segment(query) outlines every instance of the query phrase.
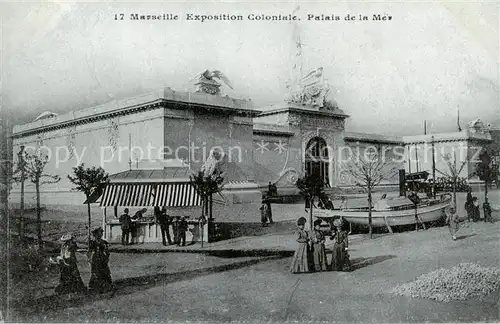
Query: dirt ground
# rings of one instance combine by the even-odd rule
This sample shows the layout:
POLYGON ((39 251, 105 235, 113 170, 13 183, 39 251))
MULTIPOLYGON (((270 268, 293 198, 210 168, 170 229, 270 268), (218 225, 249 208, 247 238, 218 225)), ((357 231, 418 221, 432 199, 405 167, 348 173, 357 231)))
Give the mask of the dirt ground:
MULTIPOLYGON (((500 266, 500 223, 462 223, 457 242, 452 240, 446 227, 432 228, 426 231, 398 233, 391 235, 379 235, 371 240, 356 240, 351 247, 351 259, 355 269, 351 272, 328 272, 294 275, 289 272, 291 257, 261 258, 248 259, 213 257, 207 255, 178 253, 123 255, 113 254, 111 268, 115 279, 119 285, 116 294, 62 302, 50 298, 42 299, 17 309, 14 315, 22 321, 49 322, 117 322, 214 321, 221 322, 240 321, 261 322, 265 321, 332 322, 474 322, 479 321, 498 322, 500 302, 498 292, 491 294, 485 298, 447 303, 396 296, 390 292, 395 286, 412 280, 422 274, 442 268, 450 268, 462 262, 474 262, 484 266, 500 266), (231 267, 218 266, 222 260, 235 263, 231 267)), ((82 278, 87 279, 88 269, 81 263, 82 278)), ((56 281, 53 277, 46 287, 52 287, 56 281)))
MULTIPOLYGON (((146 253, 140 254, 112 253, 110 266, 117 288, 114 294, 92 296, 55 298, 52 294, 58 280, 57 269, 49 269, 30 274, 10 287, 12 319, 17 321, 38 322, 113 322, 220 321, 280 322, 293 321, 364 322, 451 322, 500 321, 500 304, 498 291, 483 299, 447 303, 396 296, 389 292, 397 285, 411 281, 420 275, 443 267, 450 268, 462 262, 474 262, 484 266, 500 266, 500 213, 494 212, 495 224, 462 222, 457 241, 451 240, 447 227, 432 228, 424 231, 377 235, 371 240, 365 238, 353 240, 350 251, 355 270, 351 272, 329 272, 294 275, 289 272, 290 257, 285 255, 261 257, 244 257, 189 253, 146 253)), ((78 253, 79 265, 84 282, 88 282, 89 270, 84 253, 78 253)), ((500 204, 500 190, 490 193, 491 203, 500 204)), ((459 213, 461 208, 463 197, 459 197, 459 213)), ((295 212, 304 212, 298 206, 295 212)), ((284 210, 290 212, 294 206, 284 210)), ((73 219, 64 226, 74 223, 73 219)))

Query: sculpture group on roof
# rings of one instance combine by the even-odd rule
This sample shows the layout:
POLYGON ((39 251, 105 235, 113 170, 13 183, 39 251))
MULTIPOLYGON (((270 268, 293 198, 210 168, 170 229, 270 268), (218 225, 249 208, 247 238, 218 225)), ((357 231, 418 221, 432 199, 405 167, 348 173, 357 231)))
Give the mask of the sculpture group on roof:
POLYGON ((233 89, 230 81, 221 71, 217 70, 211 71, 207 69, 199 75, 198 80, 196 84, 198 92, 202 92, 214 95, 220 94, 220 88, 221 84, 216 79, 226 84, 229 88, 233 89))
POLYGON ((311 71, 306 75, 302 77, 294 84, 288 84, 287 87, 289 92, 286 98, 286 102, 322 108, 329 108, 333 105, 325 105, 326 101, 326 97, 330 89, 327 79, 324 78, 323 73, 323 68, 320 67, 311 71))

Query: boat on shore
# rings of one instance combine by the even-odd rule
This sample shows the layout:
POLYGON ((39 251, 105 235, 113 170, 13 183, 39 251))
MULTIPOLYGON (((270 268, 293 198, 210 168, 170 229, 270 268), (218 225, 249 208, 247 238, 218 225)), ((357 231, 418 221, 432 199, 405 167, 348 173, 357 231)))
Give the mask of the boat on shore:
MULTIPOLYGON (((372 226, 377 227, 394 226, 398 226, 415 224, 418 220, 424 223, 440 220, 443 216, 445 208, 449 207, 452 199, 450 194, 443 194, 436 198, 423 198, 416 207, 412 201, 405 197, 399 197, 383 199, 375 202, 372 211, 372 226)), ((336 218, 341 218, 353 224, 362 225, 368 225, 368 207, 352 208, 338 210, 314 209, 312 215, 329 223, 336 218)))

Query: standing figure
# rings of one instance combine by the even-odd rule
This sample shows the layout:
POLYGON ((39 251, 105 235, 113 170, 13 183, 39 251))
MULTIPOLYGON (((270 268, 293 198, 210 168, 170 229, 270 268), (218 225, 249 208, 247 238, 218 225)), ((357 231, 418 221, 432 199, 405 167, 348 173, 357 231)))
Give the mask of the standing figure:
POLYGON ((455 207, 450 207, 449 211, 447 215, 446 223, 448 224, 449 230, 453 240, 456 240, 456 233, 458 232, 459 228, 459 222, 458 215, 456 211, 455 207))
POLYGON ((72 234, 65 234, 59 239, 63 242, 60 253, 56 260, 50 259, 52 263, 55 263, 59 265, 60 273, 60 280, 59 285, 55 289, 55 294, 61 294, 79 292, 84 292, 87 290, 81 278, 77 263, 76 255, 77 245, 73 238, 72 234))
POLYGON ((277 187, 274 183, 273 185, 269 180, 268 189, 268 191, 267 196, 272 197, 276 197, 277 195, 277 187))
POLYGON ((266 205, 263 203, 262 203, 259 209, 260 210, 261 220, 262 227, 265 227, 267 224, 267 220, 266 205))
POLYGON ((314 230, 311 238, 313 250, 313 255, 314 265, 315 271, 327 271, 327 260, 325 248, 325 236, 320 229, 321 221, 322 220, 318 219, 314 221, 314 230))
POLYGON ((88 259, 91 269, 91 275, 89 283, 89 290, 91 291, 100 293, 110 291, 113 287, 110 270, 108 265, 110 253, 108 247, 108 242, 102 239, 103 233, 103 229, 99 227, 92 231, 93 238, 90 242, 88 253, 88 259))
POLYGON ((161 232, 162 239, 162 243, 165 247, 167 244, 167 240, 169 245, 173 245, 172 239, 170 233, 170 227, 171 219, 169 215, 168 215, 165 207, 163 207, 161 211, 158 215, 157 222, 159 223, 161 232))
POLYGON ((270 223, 268 224, 273 224, 274 222, 272 218, 272 210, 270 201, 267 199, 264 201, 263 202, 265 206, 265 210, 266 220, 270 223))
POLYGON ((468 191, 465 204, 465 208, 467 215, 468 222, 470 222, 473 217, 473 198, 471 193, 471 189, 468 189, 468 191))
POLYGON ((472 214, 473 222, 476 222, 480 220, 480 207, 479 202, 477 197, 473 197, 472 202, 472 214))
POLYGON ((493 220, 491 214, 491 207, 488 201, 487 200, 483 203, 484 221, 487 222, 493 223, 493 220))
POLYGON ((127 245, 129 244, 129 240, 131 225, 131 218, 129 214, 129 210, 130 209, 126 208, 124 210, 124 214, 121 215, 119 220, 121 225, 122 234, 121 243, 123 245, 127 245))
POLYGON ((180 245, 180 216, 177 216, 173 218, 172 226, 173 228, 174 240, 174 244, 178 246, 180 245))
POLYGON ((334 242, 332 250, 332 260, 330 268, 335 271, 343 271, 345 264, 347 267, 347 269, 350 269, 350 263, 348 251, 348 233, 342 229, 342 219, 337 219, 333 221, 334 229, 331 238, 334 242))
POLYGON ((298 228, 296 234, 298 245, 292 260, 291 271, 293 273, 300 273, 309 272, 309 268, 308 246, 309 237, 308 233, 304 229, 306 223, 306 219, 304 217, 300 217, 297 221, 298 228))
POLYGON ((131 242, 132 240, 131 244, 138 243, 138 240, 140 225, 139 221, 141 220, 144 214, 147 210, 148 209, 144 208, 142 209, 137 211, 131 218, 132 222, 131 223, 131 231, 132 237, 131 242))
POLYGON ((178 246, 182 245, 183 246, 187 245, 186 244, 186 231, 188 231, 188 224, 185 216, 184 216, 180 219, 178 227, 179 229, 179 235, 178 246))

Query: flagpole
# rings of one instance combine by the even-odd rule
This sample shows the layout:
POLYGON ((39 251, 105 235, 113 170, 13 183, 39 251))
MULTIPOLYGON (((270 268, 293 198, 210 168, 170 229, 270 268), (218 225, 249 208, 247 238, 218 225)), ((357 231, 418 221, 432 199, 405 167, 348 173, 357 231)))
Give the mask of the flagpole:
POLYGON ((131 133, 129 133, 129 171, 131 171, 132 160, 131 157, 132 154, 131 149, 131 133))

